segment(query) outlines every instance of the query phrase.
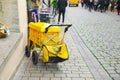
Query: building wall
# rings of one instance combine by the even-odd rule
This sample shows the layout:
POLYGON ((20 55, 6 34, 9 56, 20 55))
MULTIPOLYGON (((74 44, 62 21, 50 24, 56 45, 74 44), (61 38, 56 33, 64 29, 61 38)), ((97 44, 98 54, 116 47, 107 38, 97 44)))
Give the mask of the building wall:
MULTIPOLYGON (((4 23, 5 24, 9 27, 10 31, 10 35, 9 36, 13 35, 11 34, 17 34, 15 33, 21 34, 20 38, 16 45, 17 46, 15 50, 11 50, 13 51, 11 55, 11 57, 9 57, 9 59, 4 63, 6 63, 2 71, 1 73, 0 71, 0 80, 10 80, 16 71, 18 66, 19 66, 20 63, 24 56, 25 52, 25 46, 27 45, 27 41, 28 35, 27 37, 28 31, 28 25, 27 10, 27 5, 26 0, 0 0, 0 22, 4 23), (13 66, 14 64, 14 68, 13 66)), ((13 43, 8 43, 11 44, 13 43)), ((14 39, 16 39, 15 37, 14 39)))
POLYGON ((0 0, 0 22, 1 22, 7 25, 10 29, 10 31, 19 32, 19 26, 18 28, 19 22, 18 11, 18 7, 17 0, 0 0))
POLYGON ((28 22, 26 21, 28 21, 27 14, 27 2, 26 1, 28 0, 0 0, 0 22, 2 22, 2 23, 7 25, 10 30, 10 34, 11 32, 15 32, 19 33, 20 32, 24 34, 24 36, 23 37, 27 35, 28 22))

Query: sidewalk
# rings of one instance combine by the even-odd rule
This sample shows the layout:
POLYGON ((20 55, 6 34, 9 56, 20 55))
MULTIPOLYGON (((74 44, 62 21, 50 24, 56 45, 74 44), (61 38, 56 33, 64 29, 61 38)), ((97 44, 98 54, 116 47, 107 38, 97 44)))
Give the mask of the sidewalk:
MULTIPOLYGON (((71 18, 71 22, 74 26, 74 29, 75 27, 77 33, 82 41, 87 47, 97 61, 103 67, 106 72, 111 78, 111 79, 115 80, 119 80, 120 78, 120 60, 120 54, 119 56, 120 50, 119 51, 120 45, 120 35, 119 37, 120 31, 120 16, 119 16, 116 14, 109 12, 102 13, 96 12, 94 11, 90 12, 87 10, 83 8, 79 7, 79 8, 68 8, 67 13, 72 13, 67 15, 71 18), (72 14, 77 14, 75 15, 72 18, 72 14), (75 12, 73 12, 73 9, 74 9, 75 12)), ((107 79, 105 80, 110 80, 108 79, 107 79)), ((95 61, 94 63, 96 63, 95 61)), ((89 64, 91 64, 90 62, 89 64)), ((89 62, 89 59, 88 60, 89 62)))

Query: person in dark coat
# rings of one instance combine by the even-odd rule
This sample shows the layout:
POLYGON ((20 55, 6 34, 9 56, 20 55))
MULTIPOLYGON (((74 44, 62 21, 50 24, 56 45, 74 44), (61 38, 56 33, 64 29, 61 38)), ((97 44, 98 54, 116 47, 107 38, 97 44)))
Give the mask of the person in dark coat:
POLYGON ((88 9, 91 13, 92 6, 93 4, 93 0, 88 0, 87 6, 88 4, 88 9))
POLYGON ((110 3, 110 0, 104 0, 105 2, 104 10, 107 11, 110 3))
POLYGON ((94 10, 96 11, 98 7, 98 0, 94 0, 94 10))
POLYGON ((117 3, 117 12, 119 16, 120 13, 120 0, 118 0, 117 3))
POLYGON ((85 1, 85 0, 81 0, 81 5, 83 8, 85 1))
POLYGON ((58 0, 58 7, 59 13, 58 20, 58 24, 59 24, 61 16, 62 13, 62 23, 64 23, 65 15, 66 8, 68 3, 67 4, 67 0, 58 0))
POLYGON ((103 12, 104 6, 104 0, 99 0, 100 8, 101 14, 103 12))
POLYGON ((110 6, 111 13, 113 11, 114 13, 115 1, 116 0, 111 0, 110 2, 111 4, 111 8, 110 6))

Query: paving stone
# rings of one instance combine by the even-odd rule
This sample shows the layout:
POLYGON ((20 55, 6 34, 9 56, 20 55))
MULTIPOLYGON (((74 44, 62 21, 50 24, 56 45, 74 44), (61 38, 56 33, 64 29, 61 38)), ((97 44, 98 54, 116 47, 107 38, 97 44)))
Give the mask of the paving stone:
POLYGON ((110 76, 114 78, 115 77, 120 77, 120 75, 118 74, 111 74, 110 76))
POLYGON ((67 74, 67 77, 71 77, 76 78, 80 77, 79 74, 67 74))
POLYGON ((54 77, 54 74, 50 73, 52 74, 43 74, 43 77, 49 77, 47 78, 51 77, 54 77))
POLYGON ((117 80, 119 80, 120 78, 120 77, 115 77, 112 79, 117 80))
POLYGON ((63 78, 60 80, 73 80, 70 78, 63 78))
POLYGON ((116 72, 120 74, 120 69, 117 69, 116 72))
POLYGON ((52 78, 41 77, 40 80, 50 80, 52 78))
POLYGON ((29 80, 29 77, 24 77, 20 80, 29 80))
POLYGON ((88 78, 89 77, 90 78, 94 77, 89 73, 90 74, 86 73, 84 74, 80 74, 80 77, 85 77, 83 78, 87 77, 88 78))
POLYGON ((55 74, 55 78, 56 77, 62 78, 60 77, 66 77, 66 74, 55 74))
POLYGON ((51 78, 51 80, 61 80, 61 78, 51 78))
POLYGON ((44 74, 38 73, 31 73, 31 77, 42 77, 43 75, 44 74))
POLYGON ((15 80, 21 80, 22 78, 22 76, 16 76, 12 79, 15 80))
POLYGON ((39 77, 29 77, 29 80, 39 80, 39 77))
POLYGON ((72 80, 87 80, 84 78, 72 78, 72 80))
POLYGON ((116 74, 116 71, 114 70, 109 70, 107 71, 111 74, 116 74))

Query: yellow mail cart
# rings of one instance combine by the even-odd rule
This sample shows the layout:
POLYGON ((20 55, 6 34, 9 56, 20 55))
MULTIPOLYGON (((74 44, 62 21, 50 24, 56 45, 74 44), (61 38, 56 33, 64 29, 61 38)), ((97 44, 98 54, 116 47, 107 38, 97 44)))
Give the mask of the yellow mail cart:
POLYGON ((25 48, 25 55, 28 57, 30 57, 31 51, 32 53, 32 60, 34 65, 35 63, 35 66, 38 62, 38 60, 41 56, 43 61, 43 62, 48 63, 55 63, 62 62, 66 60, 68 60, 69 56, 66 44, 64 43, 64 39, 65 35, 68 30, 68 29, 71 25, 72 24, 60 25, 53 25, 43 22, 39 22, 33 23, 35 22, 30 22, 29 25, 29 31, 28 44, 25 48), (60 39, 61 27, 62 26, 66 26, 65 30, 64 31, 64 35, 63 33, 62 39, 60 39), (39 51, 38 49, 39 47, 39 51))

